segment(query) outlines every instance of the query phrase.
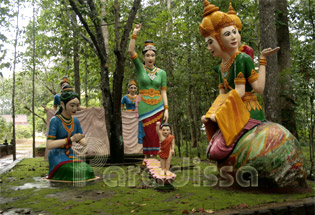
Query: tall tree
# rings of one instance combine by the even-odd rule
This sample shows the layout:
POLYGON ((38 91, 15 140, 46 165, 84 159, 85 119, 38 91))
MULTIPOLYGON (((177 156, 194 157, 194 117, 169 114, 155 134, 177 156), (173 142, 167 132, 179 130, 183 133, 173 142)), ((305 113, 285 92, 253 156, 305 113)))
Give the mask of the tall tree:
POLYGON ((89 74, 88 67, 88 61, 87 56, 86 43, 84 43, 84 57, 85 71, 84 84, 85 100, 85 105, 86 107, 90 106, 88 104, 88 72, 89 74))
POLYGON ((291 82, 292 78, 291 73, 291 62, 290 39, 288 23, 288 17, 287 0, 276 0, 276 27, 278 46, 282 47, 277 54, 278 62, 278 68, 280 76, 280 86, 281 120, 283 125, 291 131, 293 135, 297 137, 296 121, 295 116, 295 110, 294 105, 295 101, 291 82))
POLYGON ((35 34, 35 0, 32 0, 33 14, 33 42, 32 59, 33 64, 32 79, 32 115, 33 133, 33 157, 35 157, 35 129, 36 131, 35 124, 35 70, 35 54, 36 56, 35 47, 35 41, 36 43, 35 34))
MULTIPOLYGON (((266 118, 267 119, 274 122, 281 123, 280 106, 279 83, 278 68, 277 63, 278 65, 277 56, 273 55, 267 57, 267 61, 268 61, 266 69, 266 84, 264 92, 264 98, 266 118)), ((277 45, 275 17, 274 13, 275 9, 275 4, 276 0, 259 0, 259 5, 260 27, 260 35, 261 45, 262 49, 270 47, 276 47, 277 45)))
POLYGON ((116 68, 113 77, 113 89, 110 88, 110 75, 108 65, 108 61, 101 22, 100 16, 97 8, 93 0, 81 1, 83 0, 69 0, 71 6, 79 18, 89 36, 90 41, 95 49, 100 62, 101 89, 102 93, 102 103, 105 111, 106 125, 110 146, 111 159, 115 162, 123 162, 124 158, 123 147, 121 143, 122 133, 120 103, 122 92, 122 85, 124 70, 125 55, 128 39, 136 13, 140 5, 141 0, 134 0, 133 5, 130 12, 121 37, 121 39, 117 31, 119 21, 119 17, 118 13, 119 9, 118 1, 115 1, 115 11, 117 17, 115 19, 116 32, 115 30, 116 44, 115 52, 116 58, 116 68), (89 24, 90 20, 92 23, 94 28, 93 30, 89 24), (86 20, 88 16, 89 20, 86 20))
POLYGON ((78 93, 80 99, 81 95, 81 91, 80 86, 81 85, 80 80, 80 66, 79 47, 79 35, 78 30, 76 26, 76 14, 73 11, 71 15, 72 21, 72 23, 75 23, 75 24, 72 25, 73 41, 73 55, 74 73, 74 80, 75 92, 78 93))
POLYGON ((19 33, 19 16, 20 2, 21 1, 17 0, 17 4, 16 23, 16 34, 14 44, 14 52, 13 71, 13 83, 12 102, 12 114, 13 130, 12 134, 13 148, 13 160, 16 160, 16 137, 15 118, 15 80, 15 76, 17 60, 17 49, 19 33))

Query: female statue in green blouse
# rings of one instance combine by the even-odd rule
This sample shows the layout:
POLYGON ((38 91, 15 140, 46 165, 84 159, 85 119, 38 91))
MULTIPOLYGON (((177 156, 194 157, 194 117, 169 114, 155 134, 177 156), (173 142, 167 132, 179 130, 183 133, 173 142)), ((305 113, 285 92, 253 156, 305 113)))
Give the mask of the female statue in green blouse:
POLYGON ((159 150, 159 139, 155 129, 157 121, 161 122, 163 117, 164 122, 168 122, 168 114, 167 85, 167 79, 165 71, 155 66, 155 62, 157 49, 152 41, 146 41, 142 51, 144 63, 141 62, 135 50, 136 37, 141 28, 141 24, 136 24, 129 45, 129 54, 134 63, 139 86, 139 92, 141 99, 138 106, 140 127, 142 125, 144 131, 143 146, 143 152, 146 159, 152 154, 155 158, 159 150))

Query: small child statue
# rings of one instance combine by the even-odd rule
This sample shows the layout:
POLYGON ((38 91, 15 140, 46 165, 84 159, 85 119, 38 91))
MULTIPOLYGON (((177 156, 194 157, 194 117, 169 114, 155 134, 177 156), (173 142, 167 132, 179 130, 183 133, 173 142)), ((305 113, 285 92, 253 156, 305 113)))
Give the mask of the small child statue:
POLYGON ((166 123, 162 124, 161 129, 160 126, 160 122, 157 122, 156 125, 156 131, 158 135, 160 144, 160 150, 158 153, 159 156, 161 160, 161 168, 162 170, 161 175, 166 175, 170 168, 170 165, 172 154, 174 154, 174 150, 175 142, 174 137, 171 133, 170 125, 166 123))

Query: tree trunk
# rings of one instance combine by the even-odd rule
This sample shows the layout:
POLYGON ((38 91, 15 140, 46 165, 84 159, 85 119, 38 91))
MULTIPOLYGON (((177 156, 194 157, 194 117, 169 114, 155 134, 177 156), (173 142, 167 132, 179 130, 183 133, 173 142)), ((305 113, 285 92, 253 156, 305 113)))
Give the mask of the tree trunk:
POLYGON ((294 103, 295 100, 293 95, 293 91, 291 83, 291 63, 290 56, 291 58, 290 49, 290 42, 288 24, 288 19, 287 0, 276 0, 277 22, 277 37, 278 45, 282 48, 277 52, 279 74, 281 74, 280 86, 281 88, 280 92, 281 114, 281 119, 282 123, 294 136, 298 137, 297 132, 295 116, 294 103))
POLYGON ((196 88, 193 88, 193 95, 196 95, 193 98, 194 109, 193 114, 194 127, 196 136, 196 140, 197 154, 199 158, 201 158, 200 145, 199 146, 198 142, 200 139, 200 127, 198 121, 200 121, 200 108, 199 104, 200 99, 199 94, 200 96, 199 92, 197 92, 196 88))
POLYGON ((192 88, 191 84, 190 84, 187 91, 188 99, 188 105, 187 103, 188 113, 189 123, 191 138, 192 143, 192 147, 197 147, 197 136, 196 132, 195 127, 194 117, 192 103, 193 105, 192 96, 192 91, 191 93, 192 88))
MULTIPOLYGON (((188 141, 185 140, 186 150, 186 157, 189 157, 189 152, 188 141)), ((182 133, 181 132, 181 134, 182 134, 182 133)), ((183 137, 183 136, 182 135, 182 137, 183 137)))
MULTIPOLYGON (((280 106, 279 85, 278 68, 277 63, 278 63, 276 55, 272 55, 267 57, 267 61, 268 61, 266 69, 266 84, 264 92, 264 99, 265 107, 266 119, 274 122, 281 123, 280 106)), ((275 6, 275 0, 259 0, 260 27, 260 33, 261 45, 262 49, 266 48, 271 47, 273 48, 277 46, 276 33, 275 18, 274 14, 275 6)))
POLYGON ((15 125, 15 74, 17 55, 17 48, 19 32, 19 10, 20 2, 21 1, 17 0, 17 12, 16 17, 17 21, 16 26, 16 35, 14 45, 14 53, 13 72, 13 81, 12 104, 12 114, 13 130, 12 134, 13 152, 13 160, 16 160, 16 135, 15 130, 16 132, 15 125))
POLYGON ((73 32, 73 54, 74 72, 74 80, 75 92, 79 95, 79 99, 81 96, 80 92, 81 94, 80 85, 81 85, 80 80, 80 70, 79 65, 80 67, 79 49, 78 35, 79 35, 78 31, 76 27, 76 15, 75 12, 72 12, 72 22, 75 23, 75 25, 72 26, 73 32))
POLYGON ((88 107, 88 86, 87 88, 88 82, 88 72, 89 74, 88 67, 87 56, 87 52, 85 42, 84 45, 84 51, 85 67, 85 76, 84 80, 85 86, 84 84, 85 98, 85 106, 88 107))
MULTIPOLYGON (((102 30, 104 38, 106 52, 107 56, 106 56, 108 59, 109 61, 109 37, 107 25, 107 22, 105 22, 106 18, 106 1, 108 0, 101 0, 102 5, 101 10, 101 18, 102 16, 101 22, 102 30)), ((109 62, 108 63, 109 65, 109 62)))
POLYGON ((108 54, 106 51, 105 41, 100 16, 93 0, 79 1, 80 6, 89 6, 87 15, 88 15, 94 27, 93 31, 79 9, 75 0, 69 0, 71 6, 76 13, 90 37, 100 62, 101 87, 102 95, 102 103, 105 113, 105 120, 110 146, 111 160, 116 163, 117 162, 124 162, 124 157, 122 137, 122 130, 121 119, 120 102, 122 91, 122 83, 123 79, 125 58, 124 55, 126 51, 127 43, 130 31, 137 11, 140 6, 141 0, 134 0, 133 7, 129 14, 127 22, 124 28, 123 34, 121 37, 121 41, 119 41, 119 34, 117 20, 119 8, 117 0, 115 0, 115 23, 116 45, 115 53, 116 55, 116 69, 113 76, 113 93, 111 93, 109 81, 108 54))
POLYGON ((32 108, 33 112, 32 115, 33 133, 33 158, 35 158, 35 41, 36 43, 35 38, 35 2, 36 1, 32 0, 33 8, 33 30, 32 28, 33 34, 33 42, 32 59, 33 63, 32 80, 32 108))
MULTIPOLYGON (((116 47, 114 52, 116 57, 116 68, 113 77, 113 111, 114 109, 113 116, 114 129, 113 131, 122 144, 122 132, 121 113, 121 109, 122 85, 124 77, 124 67, 126 58, 125 54, 127 47, 127 43, 132 26, 134 20, 138 9, 139 9, 141 0, 134 0, 133 6, 128 18, 127 22, 124 27, 124 31, 120 37, 119 31, 120 27, 119 22, 119 4, 118 0, 115 0, 114 4, 115 12, 115 37, 116 47)), ((122 161, 124 157, 124 148, 123 144, 115 146, 117 147, 117 152, 116 150, 117 155, 121 156, 122 161)))
MULTIPOLYGON (((314 138, 315 128, 315 110, 314 103, 315 95, 314 91, 315 90, 311 91, 310 102, 310 112, 311 118, 310 116, 311 123, 309 135, 310 154, 311 168, 310 172, 310 176, 312 176, 314 173, 314 166, 315 152, 314 154, 315 148, 314 138)), ((312 32, 313 42, 315 39, 315 25, 313 17, 314 13, 312 13, 311 2, 310 0, 307 2, 309 3, 308 7, 309 11, 309 17, 310 21, 312 24, 312 32)), ((314 89, 314 81, 313 83, 310 88, 310 89, 314 89)))
POLYGON ((314 175, 313 174, 314 164, 314 147, 315 149, 314 143, 315 121, 314 117, 315 113, 314 102, 315 96, 312 92, 312 95, 310 97, 310 114, 311 112, 310 120, 310 124, 309 139, 310 163, 311 161, 310 176, 314 175))

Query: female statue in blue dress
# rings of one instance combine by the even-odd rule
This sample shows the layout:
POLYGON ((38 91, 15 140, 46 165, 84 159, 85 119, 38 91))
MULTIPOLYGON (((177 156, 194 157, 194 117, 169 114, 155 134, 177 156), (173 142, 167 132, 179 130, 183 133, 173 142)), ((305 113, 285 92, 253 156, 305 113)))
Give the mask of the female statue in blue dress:
POLYGON ((73 89, 69 86, 62 90, 61 97, 61 105, 55 116, 51 119, 49 127, 47 142, 47 147, 50 151, 48 156, 49 162, 49 172, 48 179, 55 181, 62 182, 87 181, 96 179, 92 168, 88 164, 77 158, 71 147, 73 142, 77 142, 82 145, 86 145, 86 140, 82 131, 80 123, 76 117, 72 117, 78 109, 80 102, 79 95, 71 90, 73 89))

